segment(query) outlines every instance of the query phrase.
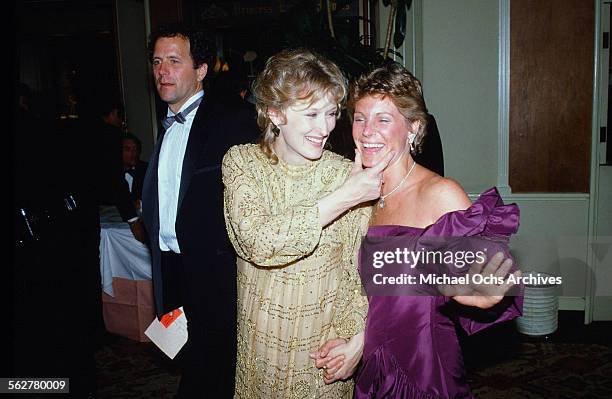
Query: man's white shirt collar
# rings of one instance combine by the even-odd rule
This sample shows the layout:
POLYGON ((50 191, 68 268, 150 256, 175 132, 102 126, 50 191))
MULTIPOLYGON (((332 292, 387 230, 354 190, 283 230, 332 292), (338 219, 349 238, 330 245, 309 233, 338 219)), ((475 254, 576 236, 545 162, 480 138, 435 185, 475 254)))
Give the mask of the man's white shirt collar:
MULTIPOLYGON (((204 96, 204 91, 200 90, 186 101, 181 108, 180 108, 178 113, 182 112, 182 111, 188 107, 194 102, 200 98, 204 96)), ((167 114, 167 118, 168 117, 176 115, 168 106, 167 114)), ((192 112, 196 111, 197 108, 192 111, 192 112)), ((187 117, 187 114, 182 116, 187 117)))

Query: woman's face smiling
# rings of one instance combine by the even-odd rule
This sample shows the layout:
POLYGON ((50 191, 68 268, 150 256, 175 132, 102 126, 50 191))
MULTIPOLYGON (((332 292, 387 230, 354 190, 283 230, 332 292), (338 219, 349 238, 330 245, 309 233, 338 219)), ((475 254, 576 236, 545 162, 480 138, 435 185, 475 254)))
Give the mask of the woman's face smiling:
POLYGON ((292 165, 303 165, 311 161, 319 159, 322 155, 324 146, 331 132, 335 128, 338 108, 336 103, 326 96, 309 105, 309 101, 302 100, 287 108, 284 113, 285 119, 277 112, 271 110, 269 115, 274 124, 279 127, 280 133, 273 145, 274 150, 276 155, 285 162, 292 165))
POLYGON ((407 150, 407 141, 410 128, 418 127, 418 121, 415 126, 407 121, 390 98, 379 95, 375 96, 368 95, 356 102, 353 117, 352 134, 357 149, 361 154, 363 166, 368 167, 375 166, 389 151, 395 151, 396 154, 391 164, 407 150))

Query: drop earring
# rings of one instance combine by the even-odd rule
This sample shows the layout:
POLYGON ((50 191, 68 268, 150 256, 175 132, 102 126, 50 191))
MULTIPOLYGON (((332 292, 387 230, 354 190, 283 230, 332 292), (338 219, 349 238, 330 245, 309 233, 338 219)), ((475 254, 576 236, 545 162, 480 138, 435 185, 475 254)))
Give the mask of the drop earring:
POLYGON ((417 134, 411 133, 408 136, 409 146, 410 144, 410 150, 412 154, 415 150, 414 143, 413 145, 416 135, 417 134))
POLYGON ((271 129, 275 137, 278 137, 280 133, 280 129, 274 124, 272 122, 272 127, 271 129))

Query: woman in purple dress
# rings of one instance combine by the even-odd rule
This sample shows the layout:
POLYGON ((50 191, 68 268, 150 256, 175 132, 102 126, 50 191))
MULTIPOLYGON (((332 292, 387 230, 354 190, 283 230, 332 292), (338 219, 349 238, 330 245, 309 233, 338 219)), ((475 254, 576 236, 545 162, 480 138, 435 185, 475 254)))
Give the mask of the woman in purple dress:
MULTIPOLYGON (((444 178, 414 162, 412 155, 418 152, 424 133, 427 113, 419 81, 400 65, 393 64, 375 70, 362 78, 352 87, 349 110, 353 115, 353 136, 357 149, 357 162, 362 161, 364 168, 374 165, 391 150, 398 154, 384 172, 381 196, 373 208, 368 237, 399 237, 422 239, 430 237, 468 237, 491 238, 503 243, 518 229, 519 211, 516 205, 504 205, 495 187, 486 191, 472 204, 462 187, 452 179, 444 178)), ((472 396, 466 380, 465 370, 455 328, 459 326, 470 335, 492 324, 521 316, 522 297, 504 297, 508 285, 494 295, 436 296, 370 296, 362 363, 356 377, 355 398, 468 398, 472 396)), ((317 361, 317 365, 327 369, 326 382, 334 380, 343 370, 342 344, 329 351, 327 362, 317 361)), ((497 272, 506 277, 512 261, 496 255, 486 267, 496 263, 497 272)))

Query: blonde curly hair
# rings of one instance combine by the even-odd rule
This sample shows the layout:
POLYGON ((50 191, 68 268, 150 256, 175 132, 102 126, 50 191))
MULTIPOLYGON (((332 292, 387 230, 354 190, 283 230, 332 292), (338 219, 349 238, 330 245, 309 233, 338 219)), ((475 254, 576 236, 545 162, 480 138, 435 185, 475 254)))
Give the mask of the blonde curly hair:
POLYGON ((312 104, 327 96, 341 108, 343 105, 348 92, 346 80, 339 68, 331 61, 307 49, 297 49, 293 50, 285 50, 269 58, 264 69, 255 80, 252 90, 256 100, 257 122, 262 132, 260 140, 260 147, 274 165, 279 161, 273 151, 272 146, 278 134, 278 129, 271 120, 269 116, 269 110, 275 110, 284 118, 286 109, 299 101, 307 101, 312 104))

